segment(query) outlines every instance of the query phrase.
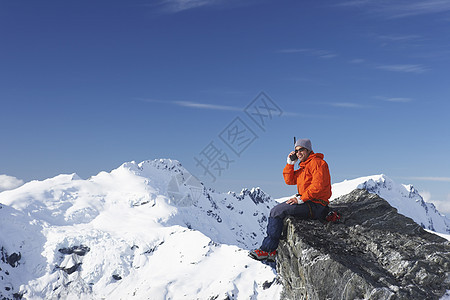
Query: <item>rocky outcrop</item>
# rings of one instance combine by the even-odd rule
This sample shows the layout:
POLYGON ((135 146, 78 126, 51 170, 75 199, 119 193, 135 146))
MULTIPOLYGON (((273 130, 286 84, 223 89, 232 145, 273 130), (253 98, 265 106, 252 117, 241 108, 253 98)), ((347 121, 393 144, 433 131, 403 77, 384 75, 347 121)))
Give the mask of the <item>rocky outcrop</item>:
POLYGON ((284 287, 282 299, 321 299, 440 299, 450 287, 450 243, 439 236, 429 233, 411 219, 400 214, 385 200, 364 190, 356 190, 333 201, 331 207, 343 214, 340 222, 324 224, 317 220, 299 220, 289 217, 285 222, 285 236, 278 249, 277 269, 284 287))
POLYGON ((268 203, 270 201, 271 197, 258 187, 259 188, 253 188, 250 190, 246 188, 242 190, 239 196, 238 195, 237 197, 235 193, 232 194, 240 201, 242 200, 247 196, 256 204, 268 203))
POLYGON ((13 253, 9 255, 4 247, 1 247, 0 252, 0 258, 3 263, 8 263, 12 268, 17 267, 21 258, 21 253, 13 253))

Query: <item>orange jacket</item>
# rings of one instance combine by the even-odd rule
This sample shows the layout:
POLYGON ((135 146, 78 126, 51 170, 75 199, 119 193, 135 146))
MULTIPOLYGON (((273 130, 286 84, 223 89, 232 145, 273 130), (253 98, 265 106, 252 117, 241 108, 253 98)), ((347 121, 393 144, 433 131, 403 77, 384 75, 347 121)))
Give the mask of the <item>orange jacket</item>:
POLYGON ((324 154, 311 152, 306 161, 300 163, 300 167, 298 170, 294 170, 294 165, 287 164, 283 171, 283 176, 287 185, 297 185, 298 193, 300 194, 303 201, 310 201, 322 204, 323 205, 327 205, 331 196, 331 179, 327 163, 323 160, 324 154))

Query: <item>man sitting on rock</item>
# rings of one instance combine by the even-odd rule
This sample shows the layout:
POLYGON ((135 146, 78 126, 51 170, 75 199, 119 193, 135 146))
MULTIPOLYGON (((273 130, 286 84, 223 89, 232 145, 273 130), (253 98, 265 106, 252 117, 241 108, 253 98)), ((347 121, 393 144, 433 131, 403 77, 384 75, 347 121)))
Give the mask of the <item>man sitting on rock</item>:
POLYGON ((328 211, 329 198, 331 197, 331 182, 329 170, 327 163, 323 159, 324 155, 320 153, 313 153, 312 146, 310 139, 299 139, 295 144, 295 150, 290 153, 287 158, 287 164, 283 171, 283 176, 287 185, 297 185, 298 193, 285 202, 280 203, 271 209, 267 227, 267 235, 264 239, 260 248, 251 251, 249 255, 256 260, 274 260, 283 228, 283 221, 286 216, 293 216, 302 219, 323 219, 328 211), (294 165, 299 160, 299 169, 294 170, 294 165))

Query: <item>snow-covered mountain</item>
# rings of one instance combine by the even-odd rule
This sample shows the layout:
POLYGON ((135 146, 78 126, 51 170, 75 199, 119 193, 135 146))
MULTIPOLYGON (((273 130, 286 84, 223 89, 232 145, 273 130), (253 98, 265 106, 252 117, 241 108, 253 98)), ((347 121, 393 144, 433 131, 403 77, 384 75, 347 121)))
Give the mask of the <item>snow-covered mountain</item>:
POLYGON ((356 188, 360 189, 364 189, 371 193, 377 194, 382 198, 386 200, 402 214, 411 218, 425 229, 445 234, 450 234, 450 220, 444 215, 440 214, 433 204, 425 202, 417 190, 411 185, 398 184, 383 174, 359 178, 351 180, 346 180, 340 183, 333 184, 332 189, 332 196, 331 201, 338 197, 349 193, 356 188))
POLYGON ((0 242, 2 261, 0 265, 0 296, 12 299, 21 295, 27 299, 145 299, 278 299, 281 289, 280 285, 274 282, 276 274, 273 268, 255 261, 247 256, 247 251, 260 243, 264 234, 268 211, 276 202, 259 189, 244 190, 238 195, 234 193, 220 194, 206 188, 175 160, 165 160, 126 163, 109 173, 104 172, 84 181, 76 175, 60 175, 47 180, 30 182, 16 189, 0 193, 0 242))
MULTIPOLYGON (((129 162, 110 172, 103 172, 84 181, 75 174, 58 176, 42 181, 32 181, 12 190, 0 192, 0 298, 60 299, 279 299, 282 288, 276 279, 276 271, 270 266, 254 261, 247 256, 247 250, 258 247, 264 236, 268 212, 280 199, 274 200, 258 188, 235 193, 219 193, 207 188, 176 161, 168 159, 141 162, 129 162)), ((437 212, 433 205, 426 203, 412 186, 399 185, 382 175, 346 181, 333 185, 333 199, 357 188, 364 188, 379 195, 391 203, 399 212, 412 218, 426 228, 445 233, 449 232, 448 220, 437 212)))

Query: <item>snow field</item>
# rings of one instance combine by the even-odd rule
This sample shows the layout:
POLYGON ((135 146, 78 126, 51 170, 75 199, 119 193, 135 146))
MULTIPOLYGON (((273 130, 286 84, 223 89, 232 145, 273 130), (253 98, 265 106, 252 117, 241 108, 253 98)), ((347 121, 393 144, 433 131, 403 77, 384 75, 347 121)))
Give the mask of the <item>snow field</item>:
MULTIPOLYGON (((12 190, 0 192, 0 244, 7 255, 20 253, 21 257, 16 266, 2 263, 0 290, 23 293, 26 299, 50 299, 59 297, 63 299, 208 299, 279 299, 282 287, 274 281, 276 277, 275 270, 248 257, 248 250, 258 247, 264 236, 270 209, 279 202, 287 200, 290 196, 275 200, 256 189, 243 191, 239 196, 234 193, 217 193, 206 188, 175 160, 156 160, 139 163, 129 162, 110 172, 102 172, 86 180, 79 178, 76 174, 62 175, 42 181, 32 181, 12 190)), ((333 199, 360 187, 377 194, 391 203, 401 213, 412 218, 425 227, 449 236, 449 220, 438 213, 434 206, 425 202, 416 190, 411 186, 397 184, 384 175, 376 175, 333 184, 333 199)))

